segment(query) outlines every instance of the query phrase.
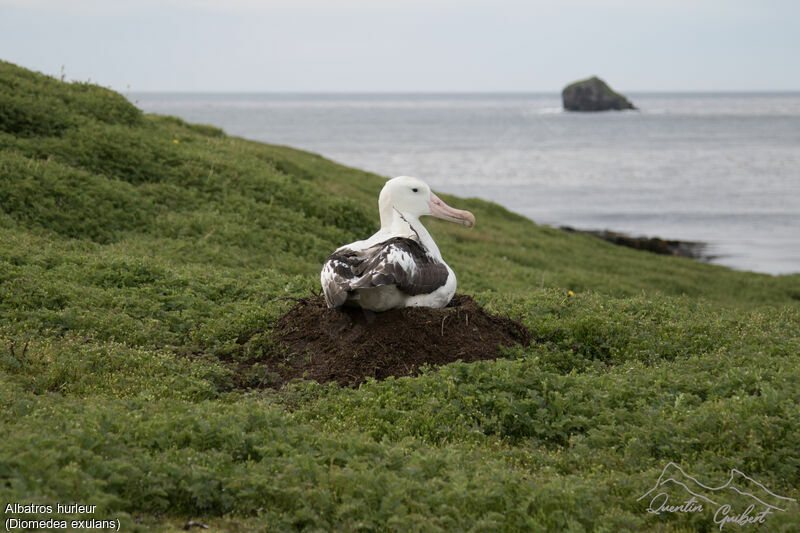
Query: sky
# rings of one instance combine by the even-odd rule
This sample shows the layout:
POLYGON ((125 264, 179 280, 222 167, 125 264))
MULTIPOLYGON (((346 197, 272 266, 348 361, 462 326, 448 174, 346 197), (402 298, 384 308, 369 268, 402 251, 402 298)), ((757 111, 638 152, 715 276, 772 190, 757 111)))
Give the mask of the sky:
POLYGON ((367 92, 557 92, 570 82, 597 74, 621 91, 800 91, 800 1, 790 0, 527 0, 327 0, 0 0, 0 59, 69 80, 89 81, 121 91, 367 92))

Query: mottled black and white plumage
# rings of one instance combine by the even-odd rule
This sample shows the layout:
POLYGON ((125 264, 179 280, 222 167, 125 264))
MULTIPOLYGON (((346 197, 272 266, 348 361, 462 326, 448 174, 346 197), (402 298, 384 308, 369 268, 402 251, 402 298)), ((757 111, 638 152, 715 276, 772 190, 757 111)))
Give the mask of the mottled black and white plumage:
POLYGON ((395 286, 401 293, 411 296, 430 294, 446 284, 450 274, 446 265, 427 254, 418 241, 404 237, 393 237, 359 253, 347 248, 338 250, 328 258, 322 270, 329 269, 323 276, 328 281, 326 295, 327 302, 330 307, 338 307, 344 304, 354 291, 385 286, 395 286))
POLYGON ((447 305, 455 292, 456 286, 455 274, 443 260, 436 244, 419 220, 421 215, 432 215, 443 219, 461 223, 469 227, 475 224, 471 213, 451 208, 439 199, 424 182, 415 178, 399 177, 388 181, 379 198, 381 229, 369 239, 352 243, 341 247, 328 257, 322 268, 321 281, 327 305, 333 309, 346 304, 359 306, 374 311, 382 311, 394 308, 415 306, 442 307, 447 305))

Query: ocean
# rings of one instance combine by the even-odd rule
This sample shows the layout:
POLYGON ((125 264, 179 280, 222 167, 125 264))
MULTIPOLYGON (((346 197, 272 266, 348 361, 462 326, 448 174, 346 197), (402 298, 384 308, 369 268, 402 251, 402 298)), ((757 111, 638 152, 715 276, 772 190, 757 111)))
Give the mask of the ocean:
POLYGON ((133 93, 126 96, 144 111, 178 116, 188 121, 221 126, 228 134, 308 150, 349 166, 369 170, 385 176, 410 175, 423 178, 437 191, 492 200, 541 224, 623 232, 632 235, 705 242, 712 262, 733 268, 775 274, 800 272, 800 93, 703 94, 626 94, 640 111, 589 113, 563 113, 559 94, 268 94, 133 93))

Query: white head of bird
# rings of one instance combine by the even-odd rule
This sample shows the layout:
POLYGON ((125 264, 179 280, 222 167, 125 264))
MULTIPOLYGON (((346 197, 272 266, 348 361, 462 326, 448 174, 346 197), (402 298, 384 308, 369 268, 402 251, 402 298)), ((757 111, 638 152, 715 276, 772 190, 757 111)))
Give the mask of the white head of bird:
POLYGON ((379 206, 381 222, 381 229, 388 230, 392 227, 393 222, 399 214, 408 222, 412 224, 422 216, 429 215, 445 220, 462 224, 467 227, 472 227, 475 223, 475 218, 470 212, 453 208, 449 206, 433 193, 428 185, 420 179, 407 176, 400 176, 387 181, 379 196, 379 206))

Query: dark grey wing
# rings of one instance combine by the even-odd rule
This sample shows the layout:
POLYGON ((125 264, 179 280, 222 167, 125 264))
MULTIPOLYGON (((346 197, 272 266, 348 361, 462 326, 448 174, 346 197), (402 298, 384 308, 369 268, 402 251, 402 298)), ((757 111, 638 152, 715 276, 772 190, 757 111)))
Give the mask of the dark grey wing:
POLYGON ((354 268, 355 279, 350 283, 351 290, 389 285, 394 285, 403 292, 409 295, 427 294, 446 284, 449 274, 446 266, 430 257, 419 243, 413 239, 396 237, 383 242, 370 249, 370 252, 359 265, 354 268))
POLYGON ((363 263, 365 258, 360 256, 354 251, 344 248, 335 252, 328 257, 323 265, 320 278, 323 291, 328 307, 333 308, 339 307, 344 304, 352 290, 350 285, 356 276, 356 270, 363 263))

